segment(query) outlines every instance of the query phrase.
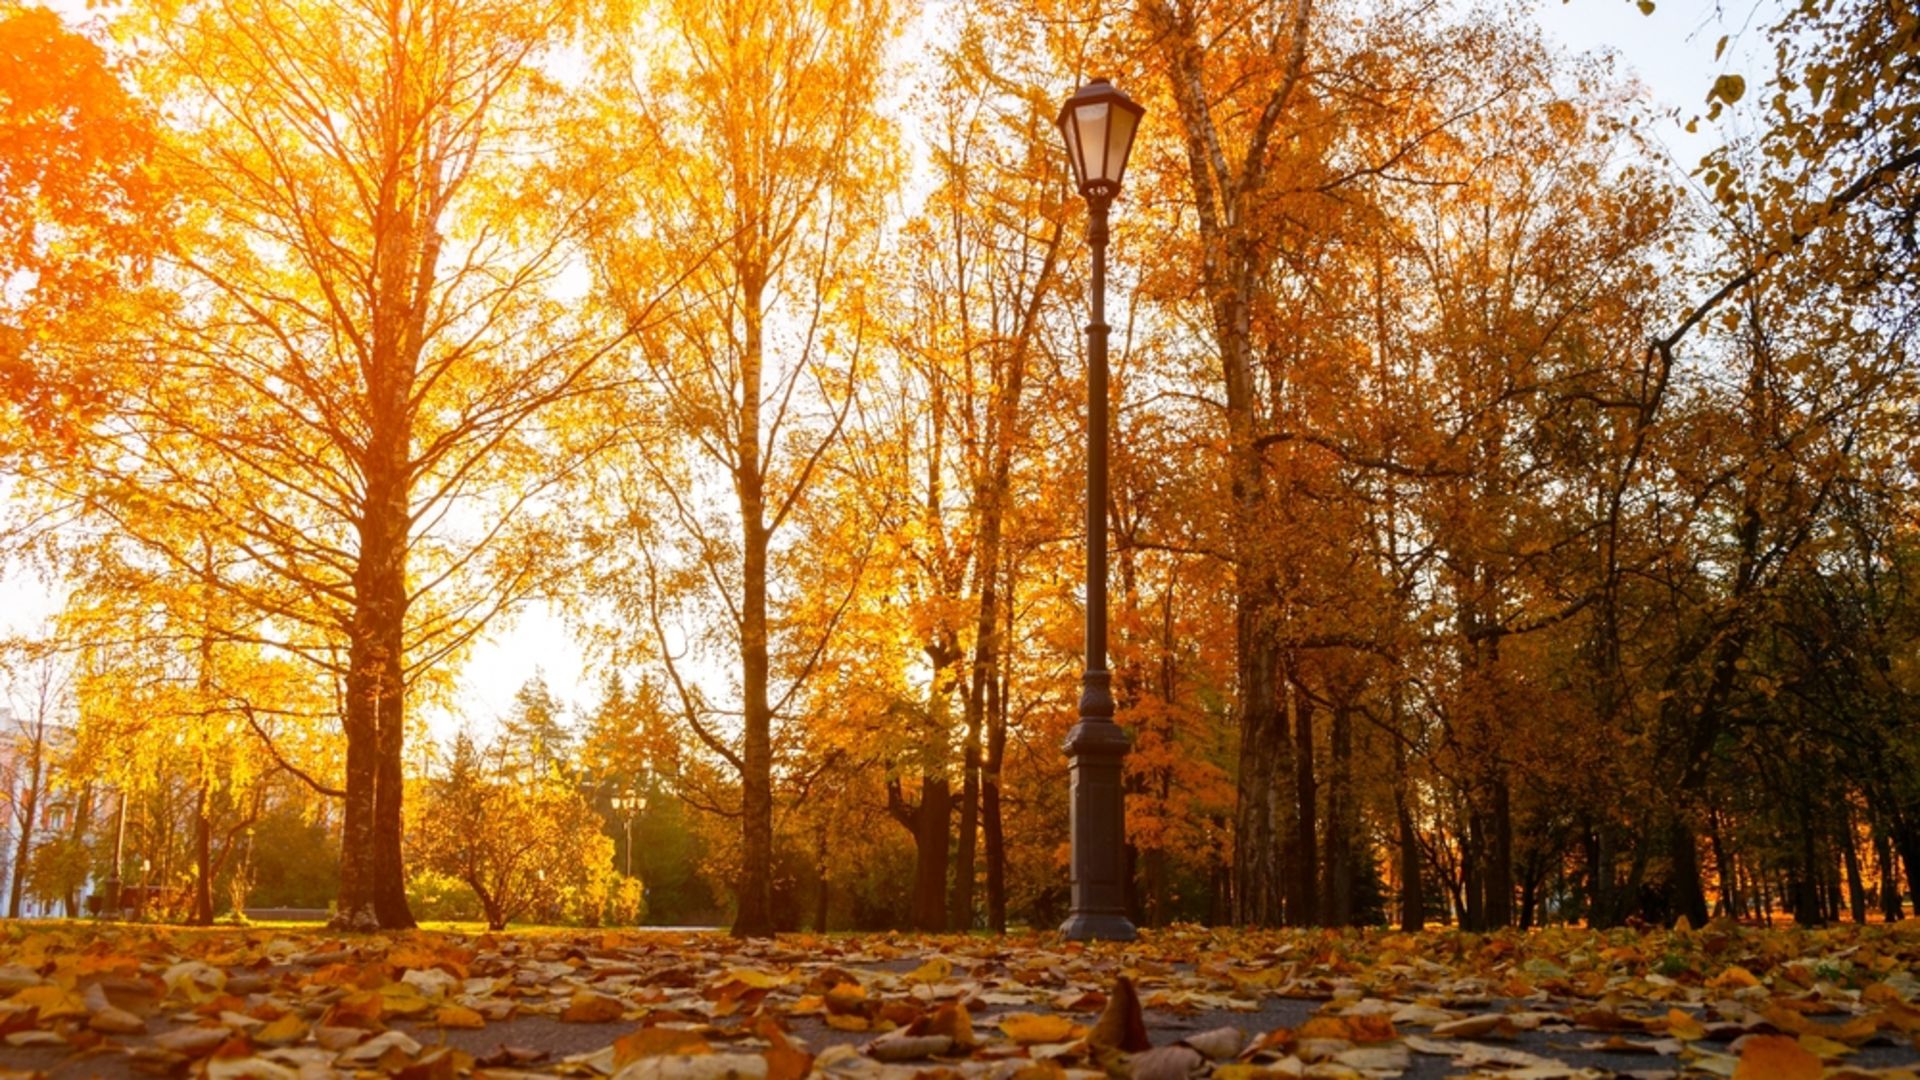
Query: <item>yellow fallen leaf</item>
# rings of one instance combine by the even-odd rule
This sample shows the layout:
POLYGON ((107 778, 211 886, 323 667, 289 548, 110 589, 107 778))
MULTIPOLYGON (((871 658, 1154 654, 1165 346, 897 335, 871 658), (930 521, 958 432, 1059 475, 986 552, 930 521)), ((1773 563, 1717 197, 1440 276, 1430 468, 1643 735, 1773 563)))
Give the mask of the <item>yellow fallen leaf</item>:
POLYGON ((616 1071, 637 1059, 667 1055, 691 1055, 712 1053, 712 1048, 704 1038, 690 1030, 656 1027, 647 1027, 615 1040, 613 1062, 616 1071))
POLYGON ((273 1046, 293 1044, 304 1039, 310 1027, 298 1014, 288 1013, 270 1022, 253 1033, 252 1038, 254 1042, 273 1046))
POLYGON ((63 1017, 88 1015, 88 1011, 81 996, 73 991, 55 984, 44 984, 21 989, 9 999, 9 1003, 34 1007, 39 1021, 43 1022, 63 1017))
POLYGON ((483 1016, 473 1009, 458 1005, 445 1005, 436 1010, 434 1018, 436 1025, 442 1028, 463 1029, 483 1029, 486 1021, 483 1016))
POLYGON ((1745 968, 1735 965, 1727 968, 1719 975, 1708 981, 1706 985, 1712 989, 1741 989, 1759 986, 1759 980, 1745 968))
POLYGON ((1816 1034, 1808 1033, 1798 1036, 1798 1043, 1805 1050, 1823 1059, 1834 1059, 1853 1053, 1854 1048, 1846 1044, 1816 1034))
POLYGON ((380 992, 383 1015, 408 1017, 420 1015, 432 1008, 432 1002, 421 994, 414 985, 403 983, 390 983, 381 987, 380 992))
MULTIPOLYGON (((1262 1065, 1234 1063, 1214 1067, 1211 1080, 1286 1080, 1300 1076, 1299 1071, 1286 1071, 1271 1065, 1262 1065)), ((1298 1059, 1287 1059, 1292 1062, 1295 1070, 1299 1068, 1298 1059)))
POLYGON ((1823 1069, 1820 1059, 1790 1037, 1754 1035, 1746 1038, 1732 1080, 1821 1080, 1823 1069))
POLYGON ((830 1013, 865 1013, 866 993, 864 987, 856 983, 841 983, 830 989, 825 997, 825 1005, 830 1013))
POLYGON ((998 1022, 1000 1029, 1013 1041, 1025 1045, 1060 1042, 1072 1037, 1075 1025, 1066 1017, 1027 1013, 1012 1013, 1001 1017, 998 1022))
POLYGON ((728 970, 719 981, 722 985, 732 982, 737 982, 750 989, 770 990, 784 985, 790 981, 788 976, 781 975, 752 968, 736 967, 728 970))
POLYGON ((1706 1028, 1690 1014, 1680 1009, 1670 1009, 1666 1017, 1666 1033, 1674 1038, 1686 1041, 1696 1041, 1706 1037, 1706 1028))
POLYGON ((575 1023, 607 1023, 620 1019, 626 1010, 621 1000, 582 989, 575 992, 566 1008, 562 1012, 559 1018, 562 1022, 575 1023))
MULTIPOLYGON (((1383 1016, 1334 1017, 1322 1015, 1311 1017, 1294 1033, 1298 1039, 1341 1039, 1357 1043, 1379 1042, 1392 1040, 1398 1037, 1390 1020, 1383 1016)), ((1469 1028, 1474 1034, 1482 1034, 1499 1024, 1505 1018, 1492 1013, 1493 1022, 1482 1028, 1469 1028)))
POLYGON ((1267 990, 1276 989, 1284 985, 1291 976, 1292 968, 1288 966, 1273 966, 1250 972, 1236 970, 1229 972, 1230 979, 1243 990, 1267 990))
POLYGON ((944 981, 950 977, 952 972, 952 964, 947 958, 935 956, 905 975, 905 979, 910 982, 933 983, 944 981))

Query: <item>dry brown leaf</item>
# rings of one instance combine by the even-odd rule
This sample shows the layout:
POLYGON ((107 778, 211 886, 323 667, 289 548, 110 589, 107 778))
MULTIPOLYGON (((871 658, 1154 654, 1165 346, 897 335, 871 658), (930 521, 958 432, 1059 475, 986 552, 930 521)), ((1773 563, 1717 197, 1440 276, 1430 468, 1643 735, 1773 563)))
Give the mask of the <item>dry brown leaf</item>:
POLYGON ((1128 1063, 1130 1080, 1185 1080, 1198 1074, 1205 1068, 1206 1058, 1199 1052, 1183 1045, 1172 1045, 1135 1054, 1128 1063))
POLYGON ((1134 984, 1128 976, 1122 974, 1116 978, 1115 986, 1089 1037, 1090 1044, 1135 1053, 1152 1048, 1152 1043, 1145 1027, 1140 999, 1134 984))
POLYGON ((475 1064, 472 1055, 451 1046, 439 1046, 429 1050, 417 1060, 404 1066, 394 1075, 397 1080, 457 1080, 472 1073, 475 1064))
POLYGON ((145 1033, 147 1026, 145 1020, 126 1011, 109 1005, 93 1013, 88 1022, 88 1027, 95 1031, 111 1034, 134 1034, 145 1033))
POLYGON ((769 1061, 760 1054, 710 1053, 697 1055, 663 1055, 637 1059, 613 1074, 613 1080, 768 1080, 770 1072, 769 1061))
POLYGON ((944 1035, 911 1035, 895 1032, 874 1040, 866 1045, 863 1052, 868 1056, 883 1062, 895 1062, 916 1060, 948 1054, 954 1047, 951 1037, 944 1035))
POLYGON ((1240 1053, 1248 1041, 1246 1033, 1236 1027, 1224 1026, 1181 1038, 1179 1042, 1198 1051, 1211 1060, 1220 1061, 1231 1059, 1240 1053))
POLYGON ((969 1050, 978 1044, 973 1028, 971 1016, 964 1007, 956 1003, 948 1003, 914 1021, 907 1029, 906 1034, 915 1036, 930 1035, 943 1035, 949 1038, 955 1046, 969 1050))

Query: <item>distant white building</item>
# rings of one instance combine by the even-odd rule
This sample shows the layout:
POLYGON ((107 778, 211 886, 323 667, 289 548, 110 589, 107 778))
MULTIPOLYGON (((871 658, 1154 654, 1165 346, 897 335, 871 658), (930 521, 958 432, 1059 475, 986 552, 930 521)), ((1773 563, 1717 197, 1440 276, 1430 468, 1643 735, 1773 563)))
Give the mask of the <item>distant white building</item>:
MULTIPOLYGON (((30 724, 4 705, 0 705, 0 918, 6 915, 16 876, 25 869, 18 865, 20 831, 25 818, 29 799, 36 786, 33 767, 33 735, 30 724)), ((40 772, 33 815, 31 846, 36 849, 46 838, 63 835, 71 823, 72 808, 64 794, 56 794, 50 777, 54 746, 67 729, 49 723, 41 734, 40 772)), ((21 917, 56 917, 66 914, 59 899, 42 899, 23 891, 21 917)))

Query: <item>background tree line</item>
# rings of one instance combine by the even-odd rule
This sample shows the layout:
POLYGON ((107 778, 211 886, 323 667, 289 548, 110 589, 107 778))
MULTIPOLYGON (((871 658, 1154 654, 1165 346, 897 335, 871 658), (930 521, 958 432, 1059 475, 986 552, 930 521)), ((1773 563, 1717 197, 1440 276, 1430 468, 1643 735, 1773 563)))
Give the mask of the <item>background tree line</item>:
POLYGON ((657 917, 727 915, 744 935, 804 924, 960 928, 1057 921, 1065 901, 1063 759, 1079 664, 1082 222, 1050 120, 1085 76, 1114 73, 1150 110, 1116 223, 1113 654, 1120 723, 1133 735, 1128 810, 1136 917, 1264 924, 1455 921, 1474 929, 1563 920, 1898 917, 1920 874, 1914 361, 1918 20, 1891 0, 1787 6, 1767 30, 1776 65, 1763 86, 1727 74, 1702 90, 1723 145, 1690 171, 1663 159, 1648 108, 1604 60, 1555 54, 1521 13, 1308 0, 983 3, 931 15, 881 0, 525 7, 482 0, 194 0, 118 11, 104 47, 36 8, 6 8, 0 243, 9 284, 0 313, 8 556, 70 597, 45 639, 16 650, 69 672, 70 782, 170 802, 138 827, 177 820, 198 918, 254 828, 284 804, 338 845, 340 923, 404 927, 425 906, 418 869, 461 881, 488 917, 636 918, 615 792, 649 793, 645 902, 657 917), (567 612, 606 684, 574 717, 530 686, 499 736, 427 745, 418 709, 447 706, 474 641, 536 599, 567 612), (490 852, 454 822, 513 819, 490 852))

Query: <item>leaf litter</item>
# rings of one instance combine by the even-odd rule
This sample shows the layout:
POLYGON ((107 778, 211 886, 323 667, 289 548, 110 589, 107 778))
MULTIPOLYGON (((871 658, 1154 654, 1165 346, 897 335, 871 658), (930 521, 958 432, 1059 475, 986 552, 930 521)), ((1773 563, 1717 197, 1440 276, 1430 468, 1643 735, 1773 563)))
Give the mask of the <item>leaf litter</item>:
POLYGON ((1527 933, 1163 929, 1126 945, 1065 943, 1053 934, 996 938, 792 935, 745 943, 716 934, 655 931, 542 931, 474 935, 426 932, 357 936, 275 930, 8 926, 0 943, 0 1078, 97 1075, 279 1080, 388 1076, 408 1080, 565 1076, 593 1080, 1279 1080, 1384 1080, 1409 1075, 1557 1080, 1605 1077, 1717 1077, 1735 1080, 1920 1080, 1920 922, 1764 931, 1725 923, 1653 931, 1553 928, 1527 933), (1283 998, 1304 1018, 1288 1027, 1268 1024, 1283 998))

